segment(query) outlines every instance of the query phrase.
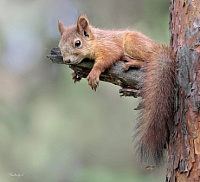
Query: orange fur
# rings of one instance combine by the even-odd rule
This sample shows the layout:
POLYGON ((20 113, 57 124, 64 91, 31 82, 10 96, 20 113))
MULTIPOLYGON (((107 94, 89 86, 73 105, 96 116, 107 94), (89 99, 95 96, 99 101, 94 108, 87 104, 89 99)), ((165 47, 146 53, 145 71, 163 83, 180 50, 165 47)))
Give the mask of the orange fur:
POLYGON ((153 157, 156 163, 159 164, 163 154, 163 149, 167 141, 170 129, 173 125, 174 84, 175 72, 175 67, 174 60, 171 56, 169 48, 161 45, 159 45, 149 38, 141 33, 136 31, 121 31, 103 30, 92 27, 89 22, 85 15, 79 15, 76 25, 67 28, 59 20, 58 27, 62 37, 59 43, 59 47, 63 56, 64 61, 70 64, 77 64, 85 58, 95 59, 95 63, 87 78, 89 84, 95 91, 98 85, 100 74, 113 65, 118 60, 122 58, 128 58, 124 68, 126 71, 130 67, 139 67, 144 66, 144 81, 142 84, 142 97, 143 99, 142 104, 141 118, 137 128, 137 132, 135 136, 138 140, 137 150, 138 149, 142 159, 146 159, 153 157))

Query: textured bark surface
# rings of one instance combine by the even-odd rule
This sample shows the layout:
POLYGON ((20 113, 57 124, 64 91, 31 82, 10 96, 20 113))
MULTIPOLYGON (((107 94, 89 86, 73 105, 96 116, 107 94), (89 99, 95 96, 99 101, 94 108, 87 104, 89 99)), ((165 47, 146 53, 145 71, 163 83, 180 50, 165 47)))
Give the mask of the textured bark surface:
POLYGON ((174 182, 195 182, 200 181, 200 117, 199 113, 200 105, 200 30, 200 0, 170 0, 171 4, 170 8, 171 18, 170 26, 171 32, 171 45, 177 61, 177 87, 175 109, 175 125, 174 131, 171 131, 170 140, 168 148, 167 176, 165 181, 174 182))
MULTIPOLYGON (((126 88, 121 90, 120 89, 120 93, 125 96, 132 96, 137 97, 139 94, 140 84, 142 81, 142 71, 139 70, 141 69, 131 69, 127 71, 124 71, 123 67, 124 65, 124 61, 119 61, 109 69, 102 73, 100 77, 100 80, 112 83, 121 87, 122 88, 126 88)), ((94 62, 88 59, 83 61, 80 64, 76 65, 69 65, 70 68, 76 72, 78 76, 82 78, 86 78, 88 74, 91 70, 93 66, 94 62)), ((63 61, 60 51, 58 48, 53 48, 51 51, 50 55, 46 56, 49 58, 55 63, 61 64, 65 64, 63 61)))

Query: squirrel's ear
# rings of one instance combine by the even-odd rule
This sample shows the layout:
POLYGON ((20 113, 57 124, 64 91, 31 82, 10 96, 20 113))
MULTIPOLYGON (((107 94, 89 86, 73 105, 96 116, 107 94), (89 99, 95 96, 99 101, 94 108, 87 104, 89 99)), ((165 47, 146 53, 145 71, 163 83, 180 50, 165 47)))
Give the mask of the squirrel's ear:
POLYGON ((78 17, 77 24, 77 32, 83 36, 90 38, 92 35, 91 29, 89 23, 89 22, 86 16, 85 15, 81 15, 78 17))
POLYGON ((65 29, 65 27, 63 23, 59 20, 58 21, 58 29, 61 35, 62 35, 65 29))

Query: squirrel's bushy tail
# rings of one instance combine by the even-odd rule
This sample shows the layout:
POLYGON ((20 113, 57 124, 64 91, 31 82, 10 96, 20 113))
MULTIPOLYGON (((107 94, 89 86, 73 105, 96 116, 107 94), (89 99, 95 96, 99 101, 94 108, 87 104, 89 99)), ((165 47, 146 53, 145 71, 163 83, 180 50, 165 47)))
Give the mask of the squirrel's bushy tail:
POLYGON ((140 121, 137 126, 136 136, 138 140, 137 151, 141 156, 141 160, 147 161, 152 158, 158 166, 162 160, 163 154, 163 150, 166 145, 169 135, 169 130, 173 127, 174 97, 175 73, 175 63, 170 53, 170 48, 163 46, 159 46, 152 54, 152 61, 149 63, 147 63, 144 69, 144 81, 142 84, 142 90, 141 95, 143 99, 141 106, 142 106, 141 112, 140 121))

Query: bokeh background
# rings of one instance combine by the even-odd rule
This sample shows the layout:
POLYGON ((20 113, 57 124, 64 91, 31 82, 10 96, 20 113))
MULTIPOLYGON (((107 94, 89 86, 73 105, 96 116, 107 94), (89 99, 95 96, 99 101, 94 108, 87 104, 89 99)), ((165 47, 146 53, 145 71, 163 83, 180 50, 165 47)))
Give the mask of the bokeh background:
POLYGON ((134 145, 132 138, 134 131, 134 126, 137 121, 137 113, 134 109, 138 103, 138 99, 128 98, 120 98, 118 91, 119 87, 106 83, 101 82, 97 92, 92 91, 84 78, 80 83, 74 84, 71 78, 71 71, 67 66, 54 64, 46 58, 52 48, 58 44, 60 37, 57 28, 57 19, 61 20, 67 25, 75 24, 78 14, 83 13, 87 15, 91 24, 97 27, 108 29, 135 29, 140 31, 161 43, 169 44, 169 20, 169 1, 150 0, 58 0, 0 0, 0 182, 12 182, 16 181, 29 182, 138 182, 159 182, 165 180, 165 167, 155 170, 147 170, 145 165, 140 164, 134 154, 134 145))

